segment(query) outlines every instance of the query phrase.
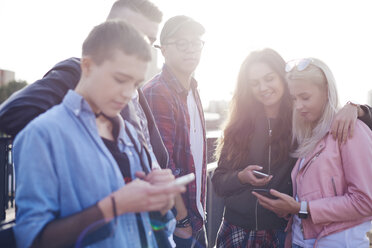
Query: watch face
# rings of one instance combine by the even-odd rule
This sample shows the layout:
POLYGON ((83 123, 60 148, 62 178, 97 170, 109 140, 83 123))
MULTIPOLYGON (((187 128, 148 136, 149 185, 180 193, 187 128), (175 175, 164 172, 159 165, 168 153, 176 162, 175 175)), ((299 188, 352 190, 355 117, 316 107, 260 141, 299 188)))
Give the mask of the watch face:
POLYGON ((306 219, 308 216, 308 214, 306 213, 298 213, 299 218, 304 219, 306 219))

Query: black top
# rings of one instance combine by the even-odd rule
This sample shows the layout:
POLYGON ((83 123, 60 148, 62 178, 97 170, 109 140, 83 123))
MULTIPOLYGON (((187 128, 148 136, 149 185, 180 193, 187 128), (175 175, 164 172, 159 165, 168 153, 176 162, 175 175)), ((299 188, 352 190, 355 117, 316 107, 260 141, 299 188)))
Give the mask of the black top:
MULTIPOLYGON (((252 193, 252 188, 262 188, 275 189, 286 194, 292 195, 291 172, 296 160, 289 156, 281 161, 275 163, 271 160, 270 173, 269 170, 269 153, 268 149, 269 139, 269 132, 268 121, 266 117, 262 116, 256 119, 255 128, 252 139, 250 148, 248 152, 248 159, 239 166, 240 169, 232 169, 232 161, 227 161, 226 150, 223 149, 212 179, 214 189, 218 195, 224 198, 225 208, 224 219, 229 223, 244 228, 252 230, 260 230, 285 229, 287 222, 285 219, 279 217, 274 213, 262 207, 257 201, 257 199, 252 193), (274 176, 266 187, 256 187, 249 184, 241 184, 238 178, 238 172, 242 170, 249 165, 259 165, 263 167, 263 172, 274 176)), ((271 146, 271 158, 275 158, 278 151, 278 145, 274 143, 271 146)), ((272 133, 281 131, 276 129, 275 120, 271 119, 272 133)))
MULTIPOLYGON (((117 143, 118 142, 114 141, 101 137, 106 146, 116 161, 122 174, 126 184, 132 181, 130 166, 129 160, 126 154, 121 152, 118 148, 117 143)), ((141 242, 141 247, 147 247, 147 242, 145 234, 145 231, 141 217, 140 213, 136 213, 137 224, 141 242)))
POLYGON ((101 137, 104 143, 108 149, 111 153, 117 163, 122 174, 126 183, 129 183, 131 180, 131 174, 129 160, 126 154, 121 152, 120 151, 118 148, 117 143, 114 141, 109 140, 105 138, 101 137))

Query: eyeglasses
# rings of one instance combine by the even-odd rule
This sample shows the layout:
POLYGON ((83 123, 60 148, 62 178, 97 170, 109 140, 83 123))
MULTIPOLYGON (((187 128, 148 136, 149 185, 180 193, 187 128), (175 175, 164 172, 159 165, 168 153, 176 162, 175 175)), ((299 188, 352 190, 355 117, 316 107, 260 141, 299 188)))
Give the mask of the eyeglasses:
POLYGON ((302 71, 306 69, 313 61, 313 59, 309 58, 302 58, 304 59, 300 59, 292 60, 286 63, 285 70, 287 73, 291 71, 296 67, 298 71, 302 71))
POLYGON ((191 46, 192 49, 196 51, 201 51, 204 46, 204 41, 200 40, 197 40, 189 41, 185 39, 178 39, 180 40, 176 40, 176 41, 163 44, 164 45, 176 45, 176 47, 179 51, 184 52, 191 46))

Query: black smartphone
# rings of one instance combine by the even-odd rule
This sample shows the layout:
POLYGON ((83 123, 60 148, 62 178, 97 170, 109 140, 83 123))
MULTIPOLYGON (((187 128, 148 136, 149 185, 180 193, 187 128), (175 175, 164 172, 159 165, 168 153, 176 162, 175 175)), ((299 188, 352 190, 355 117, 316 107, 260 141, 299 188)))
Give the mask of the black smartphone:
POLYGON ((278 199, 277 197, 272 195, 271 193, 270 195, 270 189, 252 189, 252 191, 262 195, 271 199, 278 199))
POLYGON ((259 171, 253 170, 252 169, 252 173, 258 178, 264 178, 269 177, 269 175, 259 171))

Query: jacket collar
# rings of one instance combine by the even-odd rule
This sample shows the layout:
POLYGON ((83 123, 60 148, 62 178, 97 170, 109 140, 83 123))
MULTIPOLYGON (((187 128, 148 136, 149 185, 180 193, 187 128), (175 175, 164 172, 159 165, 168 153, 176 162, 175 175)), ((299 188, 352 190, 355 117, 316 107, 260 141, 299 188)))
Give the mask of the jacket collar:
MULTIPOLYGON (((183 87, 183 86, 172 72, 170 68, 165 64, 164 64, 162 69, 161 76, 163 78, 164 82, 168 84, 171 88, 175 90, 177 94, 182 94, 187 96, 188 92, 188 90, 183 87)), ((197 88, 198 84, 194 77, 193 76, 191 80, 190 89, 194 92, 197 88)))
MULTIPOLYGON (((328 132, 317 144, 315 148, 312 153, 308 156, 305 157, 305 160, 301 169, 301 170, 305 169, 305 167, 309 166, 320 154, 325 148, 326 144, 326 139, 329 134, 328 132)), ((296 162, 296 167, 297 169, 300 163, 301 159, 298 159, 297 164, 296 162)))

